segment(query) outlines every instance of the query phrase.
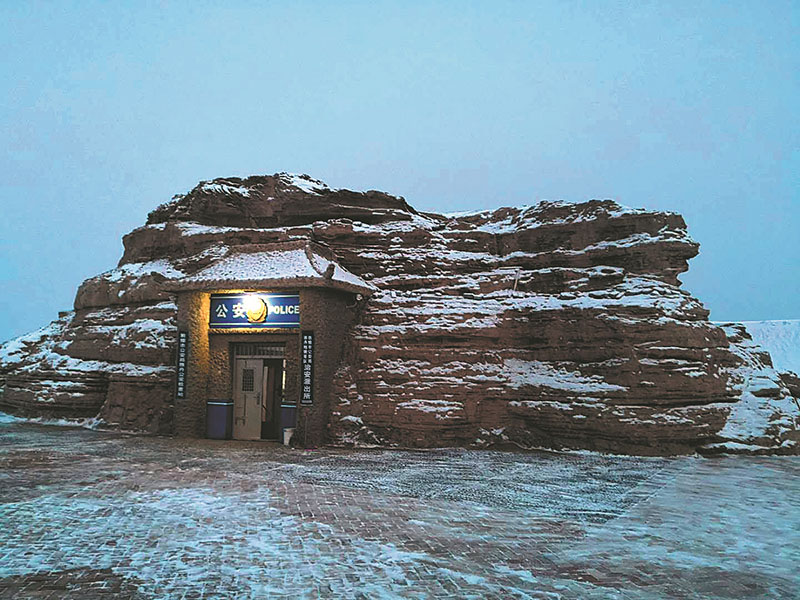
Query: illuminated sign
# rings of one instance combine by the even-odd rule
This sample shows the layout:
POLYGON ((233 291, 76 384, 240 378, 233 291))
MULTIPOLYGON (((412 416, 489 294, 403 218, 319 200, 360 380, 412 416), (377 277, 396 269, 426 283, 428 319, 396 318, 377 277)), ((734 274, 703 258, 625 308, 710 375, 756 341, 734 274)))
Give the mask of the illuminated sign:
POLYGON ((299 327, 300 321, 300 306, 299 295, 252 293, 243 293, 239 294, 211 294, 209 328, 288 328, 299 327))

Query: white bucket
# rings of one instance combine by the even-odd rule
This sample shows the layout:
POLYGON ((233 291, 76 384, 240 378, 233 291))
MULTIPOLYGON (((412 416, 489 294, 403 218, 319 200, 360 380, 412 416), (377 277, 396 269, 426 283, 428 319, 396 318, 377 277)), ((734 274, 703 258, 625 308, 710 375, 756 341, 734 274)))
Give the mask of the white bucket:
POLYGON ((295 430, 294 428, 284 428, 283 431, 283 444, 285 445, 289 445, 290 441, 291 438, 295 430))

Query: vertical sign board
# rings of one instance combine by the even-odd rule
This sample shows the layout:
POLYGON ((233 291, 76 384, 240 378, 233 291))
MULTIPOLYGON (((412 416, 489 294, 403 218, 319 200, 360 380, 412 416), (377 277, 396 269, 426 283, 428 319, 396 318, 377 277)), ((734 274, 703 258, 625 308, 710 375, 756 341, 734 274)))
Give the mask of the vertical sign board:
POLYGON ((178 336, 178 350, 176 370, 176 397, 179 399, 185 399, 186 373, 188 350, 188 332, 184 331, 179 331, 178 336))
POLYGON ((308 405, 313 404, 313 364, 314 342, 314 335, 312 331, 303 331, 301 337, 301 404, 308 405))

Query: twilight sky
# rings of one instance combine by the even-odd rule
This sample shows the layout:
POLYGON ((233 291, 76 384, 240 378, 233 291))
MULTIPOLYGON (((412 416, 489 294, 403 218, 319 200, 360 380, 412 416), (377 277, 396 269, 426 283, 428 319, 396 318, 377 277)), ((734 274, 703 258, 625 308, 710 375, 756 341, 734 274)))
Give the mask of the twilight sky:
POLYGON ((800 319, 800 3, 788 1, 670 2, 209 2, 3 2, 0 6, 0 255, 0 341, 33 330, 70 307, 80 281, 115 266, 122 253, 121 235, 144 223, 148 210, 208 178, 286 171, 308 173, 335 187, 382 190, 401 196, 420 210, 453 211, 532 203, 542 199, 613 198, 626 205, 681 212, 702 248, 681 280, 711 309, 713 320, 800 319))

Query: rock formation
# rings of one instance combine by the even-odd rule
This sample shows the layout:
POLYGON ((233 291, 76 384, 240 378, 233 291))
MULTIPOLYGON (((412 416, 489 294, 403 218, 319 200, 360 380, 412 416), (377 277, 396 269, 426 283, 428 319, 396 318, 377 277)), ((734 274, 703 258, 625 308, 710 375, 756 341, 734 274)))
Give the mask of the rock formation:
POLYGON ((678 214, 626 208, 608 200, 579 203, 542 202, 534 206, 449 215, 417 212, 401 198, 374 191, 333 190, 308 176, 277 175, 207 181, 149 213, 147 224, 124 236, 124 254, 117 268, 83 282, 77 293, 73 310, 38 332, 7 342, 0 350, 0 410, 30 416, 96 417, 106 426, 171 433, 176 307, 165 283, 191 275, 248 245, 307 239, 328 246, 342 266, 377 287, 345 341, 345 351, 335 379, 336 400, 328 425, 331 443, 418 446, 460 445, 577 448, 628 453, 659 454, 705 451, 798 452, 797 376, 779 374, 741 327, 712 325, 702 304, 681 288, 678 276, 699 251, 678 214))

